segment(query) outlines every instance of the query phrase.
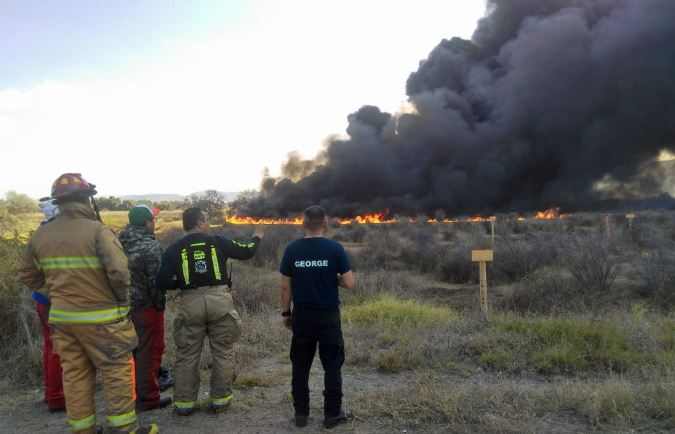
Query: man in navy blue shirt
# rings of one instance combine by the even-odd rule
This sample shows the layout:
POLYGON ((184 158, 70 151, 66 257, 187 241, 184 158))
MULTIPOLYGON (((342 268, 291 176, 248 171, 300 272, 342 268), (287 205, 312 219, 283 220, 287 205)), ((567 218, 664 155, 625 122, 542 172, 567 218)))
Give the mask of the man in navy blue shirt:
POLYGON ((311 206, 305 210, 303 224, 306 234, 304 238, 296 240, 287 247, 281 262, 280 271, 282 275, 282 315, 284 325, 293 331, 290 354, 292 365, 292 393, 294 405, 296 426, 306 426, 309 413, 309 373, 318 343, 320 358, 325 372, 324 381, 324 427, 331 428, 352 418, 351 412, 342 411, 342 385, 341 368, 345 358, 339 307, 338 285, 351 290, 354 284, 354 277, 344 248, 337 242, 323 237, 328 225, 325 211, 320 206, 311 206), (293 302, 293 310, 291 313, 291 298, 293 302))

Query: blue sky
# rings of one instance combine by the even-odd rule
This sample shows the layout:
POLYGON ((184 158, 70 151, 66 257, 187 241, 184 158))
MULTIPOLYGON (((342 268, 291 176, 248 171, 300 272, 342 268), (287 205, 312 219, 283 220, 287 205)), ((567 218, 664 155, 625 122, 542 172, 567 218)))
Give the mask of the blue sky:
POLYGON ((0 53, 3 59, 0 63, 0 88, 29 88, 47 80, 76 80, 99 79, 116 74, 122 74, 160 58, 174 41, 195 41, 242 24, 255 11, 245 2, 212 1, 204 2, 145 0, 90 0, 84 1, 0 0, 0 53))
POLYGON ((288 153, 294 151, 313 158, 329 135, 344 133, 348 114, 369 103, 391 112, 405 110, 405 80, 441 39, 455 36, 470 37, 485 8, 482 0, 432 0, 404 1, 370 0, 204 1, 0 0, 0 196, 11 189, 37 197, 44 196, 55 178, 62 172, 79 172, 98 185, 100 194, 188 193, 209 189, 236 191, 258 187, 264 168, 275 174, 288 153), (214 166, 197 176, 182 175, 208 163, 214 166))

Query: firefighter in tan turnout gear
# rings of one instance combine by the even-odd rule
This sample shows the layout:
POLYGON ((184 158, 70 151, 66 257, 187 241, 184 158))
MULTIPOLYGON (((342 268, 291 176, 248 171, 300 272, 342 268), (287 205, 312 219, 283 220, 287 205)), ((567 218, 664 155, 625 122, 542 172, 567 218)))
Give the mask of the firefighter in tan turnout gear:
POLYGON ((133 350, 137 343, 136 332, 127 317, 129 310, 129 275, 127 259, 119 242, 111 230, 101 222, 92 197, 96 193, 95 186, 86 182, 79 173, 65 173, 52 184, 51 194, 61 213, 50 224, 39 228, 28 244, 19 273, 21 280, 31 289, 35 290, 46 286, 51 304, 48 321, 52 328, 52 340, 55 351, 60 357, 63 370, 63 381, 68 421, 71 430, 78 433, 97 433, 94 396, 97 370, 100 374, 106 405, 106 432, 146 434, 160 432, 155 424, 139 428, 135 407, 135 387, 133 350))
POLYGON ((199 368, 204 338, 208 337, 212 358, 210 386, 210 406, 216 413, 227 409, 232 399, 232 386, 235 371, 234 344, 241 334, 241 323, 230 292, 230 279, 227 273, 227 258, 248 259, 253 257, 264 234, 264 228, 259 225, 250 241, 242 243, 217 235, 208 235, 209 227, 207 215, 200 208, 189 208, 183 212, 183 226, 187 236, 167 248, 163 254, 156 284, 157 288, 168 289, 181 288, 181 295, 179 312, 174 321, 174 341, 176 345, 174 397, 175 412, 182 416, 191 415, 198 406, 198 396, 200 380, 199 368))

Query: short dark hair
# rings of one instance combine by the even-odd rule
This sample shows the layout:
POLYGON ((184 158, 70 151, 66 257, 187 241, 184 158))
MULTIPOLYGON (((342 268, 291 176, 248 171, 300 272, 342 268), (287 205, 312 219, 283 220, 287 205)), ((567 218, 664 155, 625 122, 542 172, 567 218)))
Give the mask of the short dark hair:
POLYGON ((188 231, 197 227, 198 223, 206 219, 206 215, 202 209, 197 207, 193 207, 185 210, 182 215, 183 225, 184 230, 188 231))
POLYGON ((55 199, 53 203, 57 205, 66 203, 71 202, 76 202, 88 205, 91 205, 91 196, 86 192, 78 192, 61 198, 55 199))
POLYGON ((326 213, 324 209, 317 205, 313 205, 304 210, 304 224, 308 229, 313 230, 318 229, 323 224, 326 217, 326 213))

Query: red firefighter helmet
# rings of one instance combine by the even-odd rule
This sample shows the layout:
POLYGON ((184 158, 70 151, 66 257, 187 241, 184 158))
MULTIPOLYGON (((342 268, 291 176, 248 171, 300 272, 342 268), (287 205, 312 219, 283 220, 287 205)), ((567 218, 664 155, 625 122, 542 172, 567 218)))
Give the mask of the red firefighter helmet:
POLYGON ((65 173, 58 177, 52 186, 51 193, 51 197, 55 199, 62 199, 73 195, 80 194, 91 196, 95 195, 97 193, 95 188, 96 186, 87 182, 79 173, 65 173))

